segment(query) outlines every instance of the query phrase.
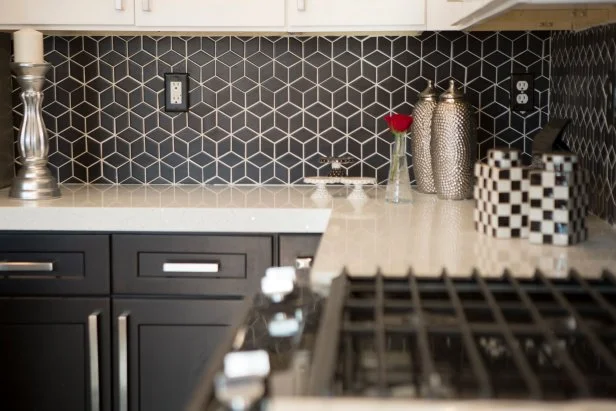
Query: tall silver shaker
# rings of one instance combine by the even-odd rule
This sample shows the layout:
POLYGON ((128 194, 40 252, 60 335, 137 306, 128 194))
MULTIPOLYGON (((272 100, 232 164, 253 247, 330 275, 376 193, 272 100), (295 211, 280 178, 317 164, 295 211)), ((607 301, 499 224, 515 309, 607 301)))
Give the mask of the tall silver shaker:
POLYGON ((473 166, 476 159, 477 145, 476 124, 472 107, 465 99, 463 93, 455 87, 454 81, 450 80, 449 88, 441 94, 432 119, 431 159, 436 191, 438 198, 452 200, 461 200, 471 198, 474 180, 473 173, 473 166))
POLYGON ((419 99, 413 110, 413 116, 414 120, 411 129, 411 144, 413 168, 418 190, 425 193, 436 193, 432 168, 430 143, 433 112, 437 105, 438 95, 433 86, 433 82, 429 80, 426 88, 418 95, 419 99))

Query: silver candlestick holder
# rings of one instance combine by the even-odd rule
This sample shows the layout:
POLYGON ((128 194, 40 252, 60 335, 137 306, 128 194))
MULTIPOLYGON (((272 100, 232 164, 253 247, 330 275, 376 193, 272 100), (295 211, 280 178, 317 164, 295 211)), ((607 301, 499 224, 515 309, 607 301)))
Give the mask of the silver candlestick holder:
POLYGON ((45 75, 52 65, 45 63, 38 64, 28 63, 11 63, 11 67, 22 90, 21 97, 24 109, 24 117, 20 128, 18 142, 18 150, 22 160, 22 166, 13 180, 9 194, 9 197, 27 200, 38 200, 56 198, 61 196, 57 182, 47 167, 49 146, 47 132, 42 115, 43 88, 45 81, 45 75))

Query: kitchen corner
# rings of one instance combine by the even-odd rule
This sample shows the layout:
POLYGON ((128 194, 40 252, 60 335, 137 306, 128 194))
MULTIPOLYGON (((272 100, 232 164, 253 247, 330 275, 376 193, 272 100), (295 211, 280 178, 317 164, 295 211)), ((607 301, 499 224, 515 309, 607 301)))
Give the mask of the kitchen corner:
POLYGON ((572 411, 607 410, 616 404, 616 202, 615 84, 616 24, 616 1, 536 0, 232 0, 33 0, 4 2, 0 19, 0 348, 0 409, 31 411, 251 411, 377 408, 463 411, 473 409, 530 411, 553 406, 572 411))

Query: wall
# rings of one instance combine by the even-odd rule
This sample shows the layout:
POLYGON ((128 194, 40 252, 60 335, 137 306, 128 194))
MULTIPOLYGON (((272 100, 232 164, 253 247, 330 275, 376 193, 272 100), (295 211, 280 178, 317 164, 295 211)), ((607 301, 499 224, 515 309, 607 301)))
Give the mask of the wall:
MULTIPOLYGON (((463 84, 471 102, 479 110, 479 149, 482 156, 489 147, 509 145, 528 151, 532 135, 546 122, 548 111, 550 40, 548 33, 505 32, 497 33, 426 32, 419 37, 367 37, 253 38, 223 37, 49 37, 45 39, 46 60, 53 65, 45 95, 44 118, 50 133, 50 165, 62 183, 297 183, 306 175, 317 175, 321 155, 350 155, 359 159, 349 173, 376 176, 382 183, 386 178, 391 137, 381 116, 392 110, 409 114, 417 94, 426 86, 426 79, 434 79, 441 88, 451 76, 463 84), (189 72, 191 110, 187 115, 162 112, 164 72, 189 72), (508 113, 510 72, 536 72, 535 111, 526 114, 508 113)), ((22 119, 17 89, 13 94, 16 127, 22 119)))
POLYGON ((590 204, 592 212, 612 223, 616 222, 616 134, 614 112, 614 96, 613 86, 616 79, 616 25, 610 25, 577 33, 555 32, 552 39, 552 83, 550 111, 553 116, 559 118, 571 118, 572 122, 565 132, 565 140, 573 151, 577 153, 584 168, 590 171, 591 179, 591 198, 590 204))

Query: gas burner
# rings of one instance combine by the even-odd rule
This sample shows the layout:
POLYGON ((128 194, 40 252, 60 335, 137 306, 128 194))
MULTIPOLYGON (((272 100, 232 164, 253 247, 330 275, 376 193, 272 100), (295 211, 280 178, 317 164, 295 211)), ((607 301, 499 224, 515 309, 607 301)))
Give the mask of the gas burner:
POLYGON ((450 277, 446 274, 436 278, 416 277, 411 273, 405 279, 387 279, 380 275, 365 280, 343 275, 334 280, 323 314, 313 357, 309 394, 319 396, 379 396, 413 398, 464 399, 482 398, 547 400, 594 399, 616 399, 616 278, 607 272, 601 279, 586 280, 574 271, 565 279, 550 279, 538 271, 532 279, 518 279, 506 272, 501 278, 485 278, 475 273, 471 278, 450 277))

